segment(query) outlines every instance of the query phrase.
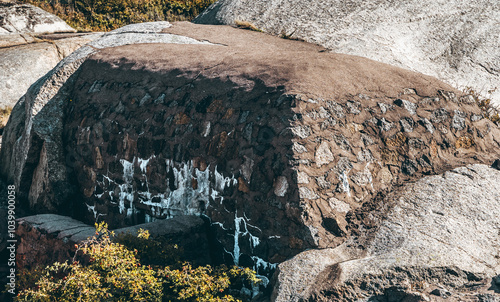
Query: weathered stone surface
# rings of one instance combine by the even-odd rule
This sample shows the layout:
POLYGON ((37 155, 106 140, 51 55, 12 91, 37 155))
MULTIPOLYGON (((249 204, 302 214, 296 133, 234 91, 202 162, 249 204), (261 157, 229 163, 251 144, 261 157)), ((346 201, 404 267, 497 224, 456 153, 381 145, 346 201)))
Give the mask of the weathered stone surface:
POLYGON ((450 301, 475 301, 477 294, 498 299, 498 287, 494 279, 500 271, 500 236, 498 232, 500 225, 500 209, 497 204, 500 199, 500 171, 484 165, 471 165, 454 169, 441 175, 425 177, 412 184, 408 184, 384 197, 352 213, 349 227, 356 230, 348 241, 335 249, 311 250, 300 254, 278 266, 273 296, 273 301, 401 301, 405 298, 414 301, 430 301, 430 295, 437 295, 450 301), (420 300, 409 299, 418 296, 420 300))
POLYGON ((14 33, 46 33, 69 32, 76 32, 76 30, 71 27, 58 17, 30 4, 10 3, 0 2, 0 40, 3 34, 14 33))
POLYGON ((450 91, 459 96, 457 91, 436 79, 363 58, 325 52, 318 46, 224 26, 205 26, 186 23, 153 23, 131 26, 105 35, 69 56, 47 75, 35 84, 14 108, 13 117, 6 128, 0 158, 1 173, 20 188, 19 198, 35 211, 63 213, 90 222, 98 217, 117 227, 185 215, 206 215, 230 262, 254 267, 261 273, 268 272, 274 265, 308 248, 339 246, 350 233, 345 212, 357 209, 376 196, 402 183, 471 163, 491 163, 500 156, 499 128, 486 119, 471 122, 471 116, 482 113, 476 105, 457 103, 437 91, 450 91), (431 115, 442 108, 452 114, 457 109, 467 115, 462 131, 451 127, 452 118, 432 122, 431 115), (414 120, 413 132, 404 132, 399 120, 414 120), (436 130, 432 133, 418 122, 426 118, 436 130))
MULTIPOLYGON (((266 32, 295 39, 300 39, 321 45, 335 52, 357 55, 434 76, 460 89, 471 87, 487 96, 491 96, 487 90, 497 88, 500 81, 500 33, 497 28, 500 17, 500 2, 492 2, 488 0, 456 1, 413 0, 396 2, 389 0, 365 1, 361 0, 341 1, 334 0, 322 1, 276 0, 219 0, 194 20, 198 23, 209 24, 227 24, 234 25, 236 21, 247 21, 266 32)), ((500 107, 500 88, 491 94, 495 106, 500 107)))
MULTIPOLYGON (((81 35, 74 37, 52 40, 48 40, 48 35, 43 41, 39 38, 27 35, 23 35, 32 39, 32 43, 3 48, 0 48, 0 109, 14 107, 15 103, 24 95, 29 87, 53 68, 65 57, 81 46, 97 38, 101 34, 92 34, 88 35, 81 35)), ((0 42, 4 37, 8 37, 12 35, 0 35, 0 42)), ((50 36, 50 38, 55 38, 58 36, 50 36)))
POLYGON ((76 250, 74 245, 95 234, 95 228, 69 217, 51 214, 42 214, 18 219, 16 233, 19 239, 17 249, 16 264, 18 268, 29 268, 38 265, 49 265, 56 261, 63 262, 72 258, 76 250))
MULTIPOLYGON (((39 214, 39 215, 24 217, 17 220, 18 226, 16 233, 19 239, 17 250, 17 268, 49 265, 56 261, 61 262, 72 259, 76 251, 75 244, 80 243, 95 234, 95 227, 83 223, 69 217, 51 214, 39 214)), ((205 224, 201 218, 193 216, 179 216, 172 219, 153 222, 114 230, 116 235, 125 234, 137 235, 140 228, 148 230, 152 239, 160 237, 166 239, 172 244, 178 244, 184 252, 182 256, 183 260, 188 260, 196 264, 204 265, 211 263, 210 252, 205 224)))

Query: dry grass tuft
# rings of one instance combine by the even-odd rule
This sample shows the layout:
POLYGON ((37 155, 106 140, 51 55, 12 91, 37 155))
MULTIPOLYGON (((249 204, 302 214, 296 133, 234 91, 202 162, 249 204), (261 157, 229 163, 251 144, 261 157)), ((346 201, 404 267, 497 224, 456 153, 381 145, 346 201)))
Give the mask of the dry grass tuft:
POLYGON ((259 32, 263 32, 253 24, 247 21, 235 20, 235 25, 239 28, 246 29, 259 32))
MULTIPOLYGON (((491 106, 491 99, 482 97, 478 92, 469 87, 467 87, 464 91, 465 94, 472 96, 472 97, 483 113, 483 115, 499 126, 500 126, 500 112, 496 109, 491 106)), ((490 95, 498 89, 496 88, 493 89, 488 91, 490 95)))

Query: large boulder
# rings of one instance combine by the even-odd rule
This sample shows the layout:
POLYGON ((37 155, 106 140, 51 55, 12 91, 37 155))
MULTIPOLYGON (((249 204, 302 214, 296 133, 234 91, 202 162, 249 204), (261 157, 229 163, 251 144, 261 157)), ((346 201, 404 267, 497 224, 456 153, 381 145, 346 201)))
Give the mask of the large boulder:
POLYGON ((319 44, 335 52, 361 56, 434 76, 460 89, 470 87, 488 97, 492 96, 495 106, 500 107, 500 32, 498 26, 500 19, 500 2, 485 0, 461 1, 412 0, 402 1, 383 0, 371 1, 356 0, 342 1, 337 0, 317 1, 281 0, 219 0, 194 20, 198 23, 209 24, 231 24, 249 22, 265 32, 319 44), (488 90, 499 88, 490 94, 488 90))
MULTIPOLYGON (((97 38, 101 34, 76 34, 74 29, 69 26, 60 18, 32 5, 13 2, 0 2, 0 112, 9 111, 27 90, 29 86, 53 68, 63 58, 81 46, 97 38)), ((3 121, 6 117, 0 115, 0 132, 5 125, 3 121)))
POLYGON ((0 34, 6 34, 47 33, 70 32, 76 32, 76 30, 71 27, 58 17, 30 4, 24 4, 13 2, 0 2, 0 34))
POLYGON ((352 214, 351 226, 358 231, 344 244, 334 249, 312 250, 302 253, 279 265, 276 276, 273 300, 286 302, 297 301, 430 301, 430 297, 451 298, 446 301, 499 301, 500 284, 495 277, 500 274, 500 186, 500 171, 484 165, 472 165, 454 169, 441 175, 425 177, 415 183, 408 184, 352 214), (493 300, 480 300, 488 295, 493 300))
MULTIPOLYGON (((100 34, 88 34, 83 35, 49 35, 41 36, 23 35, 28 39, 25 43, 21 43, 4 47, 0 47, 0 110, 8 108, 13 108, 15 104, 26 92, 31 85, 57 65, 62 59, 83 45, 102 35, 100 34)), ((0 35, 0 43, 9 41, 8 38, 16 35, 0 35)), ((1 129, 5 125, 0 125, 1 129)))
POLYGON ((484 117, 473 100, 436 79, 364 58, 327 52, 319 46, 225 26, 205 26, 182 22, 171 25, 165 22, 128 26, 103 36, 64 59, 58 66, 32 86, 17 104, 6 128, 0 158, 0 173, 19 188, 18 196, 23 206, 39 212, 63 213, 87 221, 106 220, 113 228, 184 215, 202 215, 208 218, 230 261, 242 265, 254 266, 262 272, 274 268, 273 263, 280 262, 308 248, 339 246, 351 232, 347 212, 357 209, 375 197, 403 183, 472 163, 490 163, 500 156, 500 128, 484 117))

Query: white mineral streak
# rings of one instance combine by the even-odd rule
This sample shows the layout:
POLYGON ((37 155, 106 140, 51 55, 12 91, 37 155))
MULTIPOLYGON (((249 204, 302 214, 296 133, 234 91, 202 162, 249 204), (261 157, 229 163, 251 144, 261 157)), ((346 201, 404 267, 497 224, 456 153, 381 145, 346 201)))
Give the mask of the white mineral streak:
POLYGON ((211 124, 209 120, 208 122, 205 123, 205 130, 203 134, 202 133, 203 137, 207 137, 210 133, 211 128, 211 124))
POLYGON ((252 249, 259 245, 260 241, 258 237, 251 234, 249 230, 249 226, 261 232, 263 232, 257 227, 248 223, 246 217, 238 217, 236 212, 234 221, 235 225, 234 240, 233 257, 235 265, 239 265, 239 258, 241 254, 239 244, 239 237, 249 236, 250 245, 252 249), (243 225, 243 228, 240 226, 243 225))
POLYGON ((367 176, 368 176, 368 180, 372 189, 373 190, 374 190, 373 181, 373 177, 371 171, 369 169, 370 162, 368 162, 364 169, 367 176))
MULTIPOLYGON (((237 213, 235 213, 235 217, 234 246, 232 255, 234 260, 234 265, 239 265, 239 259, 241 255, 239 243, 240 243, 240 237, 248 236, 249 243, 252 249, 259 245, 260 241, 258 237, 251 234, 248 227, 253 228, 262 233, 261 229, 255 226, 248 223, 248 217, 247 219, 244 213, 244 217, 238 217, 237 213)), ((251 256, 255 264, 254 265, 253 270, 258 272, 260 268, 263 270, 276 269, 277 265, 267 262, 260 258, 256 256, 251 256)), ((263 286, 266 287, 269 283, 269 279, 266 277, 261 275, 257 275, 263 282, 263 286)), ((255 296, 258 292, 258 286, 253 286, 252 291, 255 296)), ((273 236, 271 237, 279 238, 279 236, 273 236)), ((219 223, 211 223, 214 224, 221 224, 219 223)))
MULTIPOLYGON (((193 161, 178 163, 171 160, 165 160, 167 172, 172 172, 174 180, 166 179, 166 183, 173 183, 174 190, 167 186, 166 192, 154 194, 150 192, 147 175, 147 169, 153 156, 147 159, 135 158, 130 162, 123 159, 119 161, 123 167, 123 184, 119 184, 104 174, 103 181, 98 183, 101 187, 106 188, 113 184, 115 189, 108 191, 110 203, 117 204, 121 213, 126 213, 128 217, 135 212, 134 200, 146 205, 150 206, 151 212, 145 215, 146 222, 151 222, 161 217, 170 218, 179 215, 203 215, 202 210, 208 206, 210 200, 223 202, 222 194, 227 187, 237 185, 238 181, 234 176, 226 177, 217 171, 217 165, 212 173, 209 166, 203 171, 193 167, 193 161), (134 189, 134 174, 137 170, 136 179, 145 179, 146 192, 134 189), (196 180, 197 186, 193 189, 193 180, 196 180), (204 203, 202 208, 200 202, 204 203)), ((244 215, 240 218, 235 212, 234 225, 234 245, 232 253, 226 250, 233 257, 235 265, 239 265, 239 259, 241 255, 240 244, 241 239, 248 240, 252 249, 260 245, 260 239, 250 232, 250 228, 261 233, 261 229, 249 223, 249 219, 244 215)), ((278 264, 271 264, 256 256, 251 256, 255 263, 254 270, 261 270, 275 269, 278 264)), ((220 222, 212 222, 211 225, 217 225, 224 230, 229 230, 220 222)), ((263 281, 264 286, 268 286, 269 280, 264 276, 258 275, 263 281)), ((88 209, 93 212, 97 218, 98 214, 94 206, 87 205, 88 209)), ((94 195, 100 199, 104 193, 94 195)), ((271 236, 268 238, 281 238, 278 236, 271 236)), ((259 288, 253 288, 254 293, 259 288)))
MULTIPOLYGON (((238 181, 234 176, 234 174, 230 179, 229 177, 225 177, 217 171, 217 166, 216 166, 214 171, 215 179, 215 187, 213 191, 212 189, 212 197, 215 201, 218 196, 219 198, 219 194, 224 191, 225 188, 230 186, 231 185, 236 185, 238 181)), ((224 197, 220 197, 220 202, 222 205, 223 198, 224 197)))
MULTIPOLYGON (((253 269, 256 271, 260 268, 267 271, 267 270, 276 269, 277 265, 277 263, 273 264, 270 263, 265 261, 262 259, 256 256, 254 256, 250 257, 254 260, 255 264, 253 269)), ((261 284, 265 287, 267 287, 269 283, 269 279, 266 277, 261 275, 257 275, 256 274, 257 278, 261 279, 263 283, 261 284)))
MULTIPOLYGON (((165 192, 153 193, 150 192, 147 174, 147 168, 154 156, 149 157, 151 158, 145 159, 135 157, 131 162, 121 159, 120 162, 123 167, 123 183, 119 184, 106 175, 102 175, 104 180, 98 183, 101 187, 106 188, 113 184, 114 189, 108 191, 110 203, 117 204, 121 214, 125 213, 129 217, 136 212, 134 201, 150 206, 150 212, 146 217, 146 221, 154 221, 155 218, 170 218, 180 215, 199 215, 208 207, 211 197, 213 201, 220 199, 221 204, 223 199, 221 196, 225 188, 236 185, 238 181, 234 176, 230 177, 225 177, 217 171, 217 166, 211 173, 209 165, 203 172, 194 167, 192 161, 179 163, 169 160, 165 160, 166 170, 173 174, 173 180, 165 179, 166 184, 173 183, 173 190, 168 185, 165 192), (134 166, 139 168, 137 172, 138 179, 144 179, 143 186, 147 187, 144 192, 134 187, 134 166), (193 189, 193 180, 196 180, 197 186, 193 189)), ((105 193, 94 194, 97 198, 101 198, 105 193)))
POLYGON ((347 193, 349 197, 350 195, 351 197, 350 193, 350 188, 348 179, 346 171, 343 171, 341 175, 339 175, 339 179, 342 183, 343 191, 347 193))
POLYGON ((129 162, 123 159, 119 161, 123 167, 123 177, 124 183, 121 185, 119 185, 120 189, 120 193, 118 194, 119 202, 119 209, 120 213, 127 211, 127 217, 130 217, 133 213, 135 209, 133 205, 134 197, 134 192, 132 182, 134 173, 134 169, 133 162, 129 162), (127 209, 124 203, 129 202, 129 206, 127 209))
POLYGON ((87 204, 86 205, 87 207, 90 212, 93 212, 94 216, 96 220, 96 223, 99 216, 105 216, 105 214, 102 214, 98 213, 96 209, 95 210, 95 206, 91 206, 87 204))

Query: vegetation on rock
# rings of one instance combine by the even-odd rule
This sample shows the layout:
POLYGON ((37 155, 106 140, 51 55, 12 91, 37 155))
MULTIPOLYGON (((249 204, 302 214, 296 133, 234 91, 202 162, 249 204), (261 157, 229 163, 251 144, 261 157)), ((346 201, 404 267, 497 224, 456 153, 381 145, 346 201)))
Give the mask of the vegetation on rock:
POLYGON ((21 0, 23 2, 32 4, 41 8, 60 17, 71 26, 79 31, 107 31, 115 29, 131 23, 136 23, 156 21, 170 21, 191 20, 216 0, 110 0, 106 1, 100 0, 21 0))
POLYGON ((7 108, 1 109, 0 110, 0 136, 2 132, 3 130, 3 129, 6 125, 12 110, 12 108, 8 107, 7 108))
POLYGON ((19 293, 15 301, 33 301, 37 302, 60 301, 212 301, 241 301, 249 297, 242 294, 241 288, 254 286, 260 282, 256 277, 255 272, 247 268, 234 267, 230 268, 223 266, 213 268, 208 265, 194 268, 188 263, 160 264, 163 260, 171 261, 178 258, 172 253, 178 248, 172 245, 164 251, 165 243, 151 240, 147 231, 140 230, 135 242, 127 235, 114 241, 114 233, 108 230, 106 224, 102 223, 96 226, 96 234, 77 246, 77 252, 72 262, 56 263, 42 270, 36 269, 29 272, 22 272, 19 276, 19 293), (131 248, 119 242, 136 245, 140 250, 131 248), (157 263, 151 266, 141 262, 142 258, 148 263, 157 263))
MULTIPOLYGON (((493 122, 498 125, 500 125, 500 112, 491 105, 491 98, 481 96, 481 94, 470 87, 467 87, 464 92, 467 95, 471 95, 474 100, 483 112, 484 116, 488 118, 493 122)), ((495 89, 488 90, 488 94, 490 95, 498 89, 494 88, 495 89)))

